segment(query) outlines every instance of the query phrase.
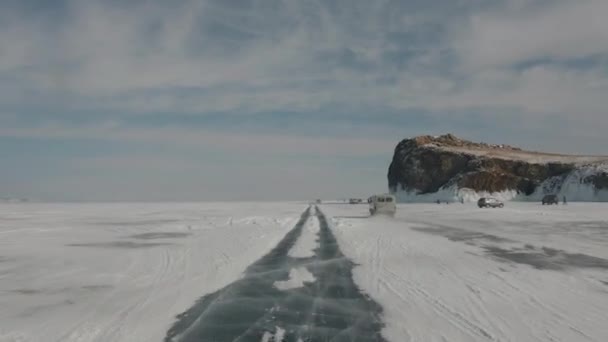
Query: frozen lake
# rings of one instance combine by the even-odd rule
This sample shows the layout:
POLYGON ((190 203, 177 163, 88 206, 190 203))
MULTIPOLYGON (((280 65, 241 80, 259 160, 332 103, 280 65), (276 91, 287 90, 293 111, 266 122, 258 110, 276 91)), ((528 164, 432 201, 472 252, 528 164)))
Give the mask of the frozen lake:
POLYGON ((505 209, 478 209, 473 204, 429 205, 400 205, 396 218, 367 217, 367 205, 320 205, 318 211, 304 203, 214 203, 154 204, 133 203, 125 204, 3 204, 0 208, 0 313, 0 341, 312 341, 330 339, 348 341, 608 341, 608 204, 574 203, 567 206, 544 207, 535 203, 508 203, 505 209))

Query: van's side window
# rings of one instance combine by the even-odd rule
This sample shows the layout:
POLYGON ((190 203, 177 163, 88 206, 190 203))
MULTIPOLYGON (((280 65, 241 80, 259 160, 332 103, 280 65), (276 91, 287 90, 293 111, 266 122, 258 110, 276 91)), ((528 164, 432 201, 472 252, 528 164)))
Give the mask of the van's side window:
POLYGON ((378 198, 378 202, 385 202, 385 199, 383 198, 378 198))
POLYGON ((392 202, 392 198, 386 198, 386 202, 392 202))

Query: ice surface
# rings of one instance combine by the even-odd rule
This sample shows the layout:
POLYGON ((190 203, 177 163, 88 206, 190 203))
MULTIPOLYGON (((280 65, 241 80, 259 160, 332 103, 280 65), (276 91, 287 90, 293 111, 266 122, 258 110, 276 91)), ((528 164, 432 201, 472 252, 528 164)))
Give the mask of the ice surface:
POLYGON ((478 209, 474 204, 400 204, 395 218, 377 217, 367 218, 367 205, 328 204, 321 207, 331 223, 331 228, 313 215, 297 229, 305 203, 155 204, 1 204, 0 213, 0 342, 73 341, 181 341, 200 341, 196 335, 179 335, 184 327, 217 340, 235 333, 234 327, 246 328, 240 341, 286 341, 358 338, 369 341, 382 341, 379 332, 389 341, 608 341, 608 205, 599 203, 572 203, 558 206, 513 202, 502 209, 478 209), (295 285, 277 289, 288 281, 295 285))
POLYGON ((379 217, 355 219, 347 217, 365 216, 365 206, 327 205, 322 209, 333 217, 334 231, 344 253, 359 265, 354 271, 355 282, 383 307, 385 327, 382 335, 393 341, 608 341, 608 205, 599 203, 580 203, 548 207, 537 203, 522 203, 514 202, 501 209, 478 209, 472 204, 415 204, 399 205, 396 219, 379 217))
POLYGON ((187 309, 201 295, 214 291, 237 279, 250 264, 271 249, 293 227, 305 205, 298 203, 234 203, 143 204, 0 204, 0 342, 14 342, 123 341, 128 342, 161 341, 177 315, 187 309))
POLYGON ((198 342, 203 341, 226 342, 240 341, 244 342, 275 341, 341 341, 384 342, 380 334, 382 324, 380 320, 381 308, 361 292, 352 279, 353 263, 342 254, 324 215, 319 213, 319 248, 315 249, 314 258, 291 258, 288 253, 302 236, 303 228, 312 213, 307 209, 292 230, 268 253, 249 267, 242 278, 213 293, 207 295, 198 300, 195 305, 182 314, 168 332, 165 342, 198 342), (289 277, 289 269, 305 267, 314 275, 314 279, 300 287, 278 290, 275 285, 277 281, 286 281, 289 277))

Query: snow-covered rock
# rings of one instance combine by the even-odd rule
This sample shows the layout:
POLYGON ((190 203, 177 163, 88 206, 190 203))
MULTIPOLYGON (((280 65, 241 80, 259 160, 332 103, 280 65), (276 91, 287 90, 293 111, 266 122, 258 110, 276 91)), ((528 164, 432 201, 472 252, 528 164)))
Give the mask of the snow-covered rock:
POLYGON ((420 194, 415 191, 397 191, 395 194, 399 203, 434 203, 438 201, 451 203, 454 202, 476 202, 482 197, 493 197, 503 201, 509 201, 518 198, 519 194, 514 190, 507 190, 499 192, 477 191, 467 188, 459 188, 455 186, 449 186, 451 187, 442 188, 438 191, 433 193, 420 194))
POLYGON ((388 173, 389 190, 395 194, 400 202, 435 202, 439 200, 444 202, 475 201, 481 197, 490 196, 505 200, 538 200, 547 194, 557 194, 571 201, 608 201, 608 157, 560 155, 526 151, 506 145, 491 145, 467 141, 449 134, 440 137, 423 136, 403 140, 397 146, 388 173))
POLYGON ((603 162, 579 166, 571 172, 562 176, 552 178, 545 180, 533 195, 532 199, 538 199, 547 194, 557 194, 561 197, 565 197, 571 201, 581 201, 608 202, 608 187, 605 186, 608 179, 608 162, 603 162))

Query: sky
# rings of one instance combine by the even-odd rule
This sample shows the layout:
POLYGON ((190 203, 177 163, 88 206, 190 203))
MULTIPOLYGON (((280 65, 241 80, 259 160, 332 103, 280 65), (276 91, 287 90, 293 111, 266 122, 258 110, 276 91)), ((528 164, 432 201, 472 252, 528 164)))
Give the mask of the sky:
POLYGON ((452 133, 471 140, 516 145, 528 149, 581 154, 608 154, 608 19, 608 1, 602 0, 195 0, 155 1, 147 0, 1 0, 0 11, 0 196, 56 201, 120 201, 287 200, 360 197, 387 190, 386 174, 396 143, 415 135, 452 133))

